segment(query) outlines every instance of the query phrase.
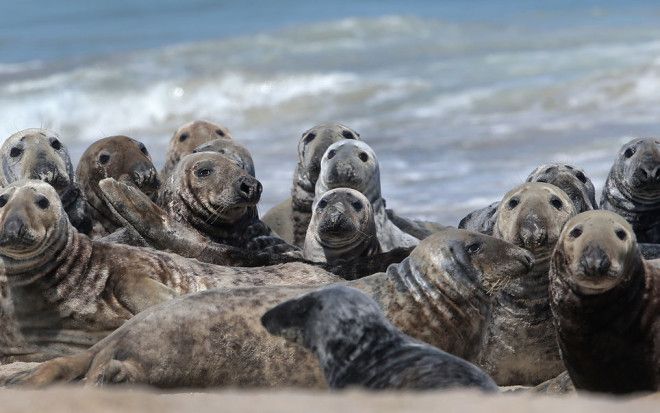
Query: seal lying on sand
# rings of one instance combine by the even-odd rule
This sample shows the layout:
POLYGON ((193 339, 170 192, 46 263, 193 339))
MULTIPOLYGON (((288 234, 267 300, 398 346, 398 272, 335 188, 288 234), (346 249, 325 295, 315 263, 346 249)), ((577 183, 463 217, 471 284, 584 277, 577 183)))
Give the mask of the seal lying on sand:
MULTIPOLYGON (((181 297, 138 314, 109 336, 87 351, 70 357, 59 358, 43 364, 34 371, 15 377, 13 382, 37 385, 83 378, 88 384, 121 382, 144 383, 162 387, 257 386, 286 386, 317 387, 325 385, 325 381, 316 359, 303 348, 271 335, 260 325, 260 317, 275 305, 311 290, 310 288, 277 287, 222 290, 218 289, 181 297)), ((474 359, 479 353, 484 339, 485 326, 490 317, 491 300, 488 293, 527 273, 532 265, 531 253, 504 241, 484 235, 461 230, 448 229, 425 239, 401 264, 389 266, 388 271, 346 283, 372 297, 394 325, 406 334, 468 360, 474 359)))
POLYGON ((23 179, 37 179, 47 182, 56 189, 67 214, 72 224, 81 232, 88 233, 92 227, 92 222, 87 214, 86 203, 81 190, 75 178, 72 164, 68 151, 57 134, 50 130, 33 128, 20 131, 7 138, 0 149, 0 162, 1 166, 0 175, 0 186, 4 187, 13 182, 23 179))
POLYGON ((509 191, 502 200, 494 230, 494 236, 522 247, 533 253, 535 258, 534 270, 525 276, 510 283, 495 298, 493 321, 489 328, 489 336, 479 364, 488 372, 499 385, 535 385, 555 377, 564 370, 556 342, 549 303, 548 286, 548 276, 550 256, 565 223, 577 213, 569 198, 560 188, 544 183, 526 183, 509 191))
POLYGON ((324 193, 315 203, 313 215, 305 238, 304 257, 309 260, 317 262, 329 262, 339 259, 350 259, 377 254, 381 252, 380 245, 377 238, 372 207, 369 201, 358 191, 347 188, 338 188, 324 193))
MULTIPOLYGON (((538 166, 527 178, 525 182, 538 182, 551 184, 556 186, 563 190, 570 198, 578 213, 590 210, 596 209, 597 205, 595 199, 595 191, 593 183, 586 175, 584 171, 571 165, 560 163, 549 163, 538 166)), ((497 216, 499 201, 493 203, 482 209, 474 211, 462 219, 458 227, 491 235, 497 216)))
POLYGON ((232 287, 279 284, 312 285, 340 280, 340 278, 315 267, 296 263, 264 268, 237 268, 217 266, 149 249, 94 241, 72 229, 54 189, 42 181, 25 181, 12 184, 0 192, 0 254, 6 275, 16 318, 21 331, 28 343, 38 345, 45 358, 87 348, 121 325, 126 320, 148 307, 180 295, 216 287, 232 287))
POLYGON ((104 236, 114 232, 121 227, 121 223, 116 220, 104 201, 98 184, 102 179, 111 178, 134 186, 155 200, 157 197, 160 184, 159 178, 150 156, 144 144, 127 136, 111 136, 99 140, 90 145, 82 155, 76 170, 76 175, 89 206, 88 210, 94 226, 92 236, 97 237, 104 236))
POLYGON ((601 197, 601 209, 610 210, 624 217, 631 225, 636 235, 637 242, 644 243, 660 243, 660 139, 646 138, 633 140, 623 146, 619 152, 618 156, 608 175, 601 197))
POLYGON ((334 123, 318 125, 304 132, 298 144, 298 160, 293 179, 292 196, 274 207, 264 215, 263 220, 269 227, 287 242, 301 247, 303 246, 306 233, 312 214, 312 206, 315 196, 315 186, 320 170, 321 159, 326 150, 332 143, 345 139, 359 139, 358 133, 343 125, 334 123))
POLYGON ((251 155, 248 149, 234 141, 225 139, 215 139, 196 147, 193 151, 193 153, 206 152, 216 152, 224 155, 238 164, 243 169, 251 175, 256 177, 254 163, 251 155))
POLYGON ((228 129, 224 126, 203 120, 196 120, 185 124, 175 131, 168 146, 164 165, 160 173, 162 179, 167 180, 181 158, 186 155, 192 153, 194 149, 203 144, 216 139, 222 139, 231 141, 233 139, 228 129))
POLYGON ((552 258, 550 277, 551 306, 562 356, 572 380, 578 390, 614 393, 624 393, 660 390, 660 264, 656 261, 644 261, 639 252, 632 227, 619 215, 605 211, 592 211, 580 214, 569 221, 562 233, 552 258))
POLYGON ((379 163, 374 151, 364 142, 353 140, 343 140, 335 143, 328 147, 321 161, 321 169, 316 185, 316 197, 320 197, 329 190, 342 187, 354 189, 365 195, 372 205, 377 236, 382 250, 387 251, 399 247, 409 247, 417 245, 419 240, 404 232, 390 221, 385 210, 385 202, 381 195, 379 163))
POLYGON ((490 377, 477 367, 466 361, 403 334, 387 320, 374 300, 357 290, 343 286, 332 286, 280 304, 264 314, 261 319, 262 324, 272 334, 281 336, 312 351, 318 359, 330 388, 337 389, 355 386, 376 390, 396 389, 424 390, 472 387, 488 391, 497 391, 498 387, 490 377))

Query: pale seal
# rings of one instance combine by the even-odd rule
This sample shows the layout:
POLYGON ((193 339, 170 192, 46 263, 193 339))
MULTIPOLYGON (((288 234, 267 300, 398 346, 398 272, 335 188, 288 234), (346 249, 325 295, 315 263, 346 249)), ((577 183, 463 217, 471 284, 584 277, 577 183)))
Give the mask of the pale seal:
MULTIPOLYGON (((325 385, 325 380, 316 360, 309 352, 282 339, 270 335, 260 324, 260 317, 275 305, 315 289, 307 287, 273 287, 207 291, 179 298, 142 312, 86 352, 45 363, 32 372, 15 377, 13 382, 37 385, 83 378, 89 384, 122 382, 143 383, 162 387, 259 386, 285 386, 320 387, 325 385)), ((408 335, 470 361, 476 358, 482 347, 486 325, 490 317, 491 299, 488 293, 504 286, 508 280, 527 274, 534 260, 529 252, 499 239, 462 230, 448 229, 426 238, 401 264, 390 266, 386 273, 375 274, 346 284, 362 291, 373 298, 394 325, 408 335)))
POLYGON ((98 183, 105 178, 113 178, 121 182, 134 186, 154 200, 157 198, 160 185, 158 173, 153 164, 149 153, 144 144, 129 137, 120 135, 107 137, 99 140, 90 145, 83 153, 76 169, 76 177, 82 189, 88 204, 88 212, 93 224, 92 237, 101 237, 112 233, 121 228, 121 223, 117 221, 104 200, 98 183))
POLYGON ((27 343, 38 346, 43 358, 87 348, 121 325, 126 320, 148 307, 179 295, 217 287, 233 287, 280 284, 313 285, 341 280, 317 267, 295 263, 263 268, 237 268, 217 266, 150 249, 95 241, 74 230, 70 224, 54 189, 42 181, 18 181, 0 191, 0 253, 18 326, 27 343))
POLYGON ((377 235, 382 250, 387 251, 400 247, 410 247, 418 244, 418 239, 404 232, 391 222, 385 210, 385 202, 381 195, 379 162, 373 150, 364 141, 350 140, 343 140, 329 146, 322 158, 320 174, 316 183, 315 193, 318 198, 329 190, 342 187, 354 189, 364 194, 371 204, 373 209, 377 235))
POLYGON ((303 251, 306 259, 317 262, 331 262, 338 259, 351 259, 375 255, 381 252, 377 236, 372 207, 368 199, 358 191, 347 188, 338 188, 324 193, 314 204, 312 218, 308 228, 303 251))
POLYGON ((194 149, 203 144, 216 139, 233 140, 232 136, 227 127, 204 120, 197 120, 185 124, 176 130, 170 140, 167 151, 164 165, 160 172, 161 179, 166 180, 172 172, 181 158, 186 155, 192 153, 194 149))
MULTIPOLYGON (((556 186, 563 190, 570 198, 578 213, 590 210, 596 209, 595 192, 594 186, 590 178, 585 174, 583 170, 568 164, 560 163, 547 163, 539 166, 527 177, 526 182, 538 182, 551 184, 556 186)), ((462 219, 459 223, 458 227, 491 235, 497 216, 497 209, 499 205, 499 200, 484 208, 472 212, 462 219)))
POLYGON ((294 172, 291 196, 274 207, 264 215, 263 220, 268 226, 287 242, 302 247, 312 213, 312 204, 315 197, 315 186, 320 170, 321 159, 327 148, 332 144, 340 140, 347 139, 355 140, 360 139, 358 133, 343 125, 336 123, 318 125, 304 132, 298 144, 298 161, 294 172))
POLYGON ((660 390, 660 266, 657 261, 644 261, 637 246, 633 229, 625 219, 610 211, 591 211, 577 215, 566 224, 553 255, 550 273, 550 285, 551 305, 561 354, 576 389, 594 392, 623 393, 660 390))
POLYGON ((84 233, 91 231, 92 223, 88 215, 85 199, 75 177, 72 163, 68 152, 60 137, 55 132, 45 129, 32 128, 24 130, 16 133, 7 138, 0 149, 0 186, 5 186, 20 179, 39 179, 51 184, 57 191, 72 224, 80 231, 84 233))
POLYGON ((565 223, 576 214, 575 208, 568 196, 558 187, 543 183, 527 183, 513 189, 505 195, 500 206, 494 229, 494 236, 522 247, 534 254, 535 264, 532 272, 512 282, 496 295, 492 323, 488 329, 488 339, 479 364, 488 372, 499 385, 535 385, 555 377, 564 370, 555 339, 548 293, 548 276, 550 256, 565 223))
POLYGON ((405 335, 388 321, 375 301, 358 290, 343 286, 331 286, 285 302, 271 309, 262 316, 261 321, 265 328, 272 334, 280 336, 313 352, 319 362, 330 389, 340 389, 356 386, 372 390, 442 390, 460 388, 475 388, 485 391, 497 392, 498 387, 488 375, 471 363, 405 335))
POLYGON ((247 148, 237 143, 237 142, 225 139, 215 139, 196 147, 193 151, 193 153, 204 152, 217 152, 227 157, 235 162, 239 166, 251 175, 256 177, 254 163, 251 155, 247 148))
POLYGON ((610 210, 624 217, 631 225, 636 235, 637 242, 644 243, 660 243, 660 139, 648 138, 631 140, 620 149, 617 158, 608 175, 602 194, 600 204, 601 209, 610 210))

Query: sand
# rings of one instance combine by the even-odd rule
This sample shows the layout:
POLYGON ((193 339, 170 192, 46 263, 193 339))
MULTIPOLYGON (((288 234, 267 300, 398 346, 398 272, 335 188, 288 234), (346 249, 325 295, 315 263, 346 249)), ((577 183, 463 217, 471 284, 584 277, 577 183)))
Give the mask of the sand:
POLYGON ((0 411, 4 413, 21 412, 40 412, 57 413, 61 412, 124 413, 136 412, 149 413, 186 412, 202 413, 239 412, 342 412, 381 413, 417 411, 421 412, 438 411, 444 413, 486 412, 491 413, 546 412, 561 413, 660 412, 660 392, 650 395, 619 399, 590 395, 555 397, 515 394, 491 396, 470 392, 430 393, 369 393, 354 391, 331 393, 292 391, 225 391, 209 393, 158 393, 150 389, 58 387, 44 390, 31 390, 9 389, 0 390, 0 411))

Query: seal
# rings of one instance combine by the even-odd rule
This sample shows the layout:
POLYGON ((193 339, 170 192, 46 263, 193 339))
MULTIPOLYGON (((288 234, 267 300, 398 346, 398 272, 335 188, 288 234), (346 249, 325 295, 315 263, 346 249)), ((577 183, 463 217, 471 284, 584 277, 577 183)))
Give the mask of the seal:
POLYGON ((18 181, 0 191, 0 258, 3 264, 18 325, 28 344, 38 345, 44 358, 87 348, 121 325, 126 320, 144 309, 177 296, 210 288, 281 284, 316 285, 342 279, 313 266, 295 263, 265 268, 237 268, 217 266, 150 249, 95 241, 74 230, 70 224, 54 189, 42 181, 18 181))
POLYGON ((315 186, 320 170, 321 159, 327 148, 332 144, 340 140, 347 139, 355 140, 359 138, 359 134, 346 126, 336 123, 318 125, 304 132, 298 144, 298 162, 294 172, 291 196, 274 207, 264 215, 263 220, 272 230, 289 243, 302 247, 312 213, 312 206, 315 196, 315 186))
POLYGON ((193 151, 193 153, 204 152, 216 152, 224 155, 235 162, 240 167, 253 176, 256 176, 254 163, 251 155, 248 149, 234 141, 232 141, 225 139, 215 139, 196 147, 193 151))
POLYGON ((0 186, 6 186, 11 183, 23 179, 37 179, 45 181, 56 189, 72 224, 80 231, 84 233, 91 231, 92 223, 88 215, 85 199, 75 177, 72 163, 67 149, 58 134, 46 129, 33 128, 20 131, 7 138, 0 149, 0 186))
POLYGON ((98 183, 103 179, 112 178, 134 186, 149 196, 153 199, 157 199, 160 181, 148 151, 144 144, 130 137, 118 135, 104 138, 97 141, 88 147, 82 155, 76 170, 76 177, 80 184, 88 204, 88 211, 93 223, 93 229, 91 233, 92 237, 101 237, 112 233, 121 228, 121 223, 117 221, 104 200, 98 183))
POLYGON ((175 131, 169 143, 167 151, 164 165, 159 174, 163 180, 167 180, 170 175, 181 158, 186 155, 192 153, 194 149, 203 144, 216 139, 233 140, 232 136, 227 127, 204 120, 197 120, 185 124, 175 131))
POLYGON ((400 247, 409 247, 417 245, 419 240, 404 232, 390 221, 385 209, 385 202, 381 195, 379 163, 374 151, 363 141, 351 140, 344 140, 335 143, 328 147, 321 161, 321 169, 315 188, 316 196, 321 197, 327 190, 343 187, 354 189, 364 194, 371 204, 373 209, 377 235, 382 250, 387 251, 400 247))
MULTIPOLYGON (((109 336, 85 352, 44 363, 34 370, 13 377, 12 384, 43 385, 57 381, 71 381, 82 377, 87 384, 127 382, 148 384, 163 387, 201 387, 234 386, 267 387, 284 386, 325 387, 325 379, 314 356, 301 347, 269 334, 260 323, 261 316, 273 306, 317 288, 277 286, 226 290, 216 289, 181 297, 138 314, 109 336)), ((402 263, 388 267, 387 271, 344 284, 362 291, 376 301, 387 318, 404 333, 469 361, 475 359, 481 350, 491 307, 490 291, 496 291, 513 278, 524 276, 530 269, 534 260, 529 252, 499 239, 462 230, 448 229, 424 239, 402 263)))
POLYGON ((370 202, 360 192, 347 188, 338 188, 325 193, 315 202, 312 218, 305 238, 304 257, 309 260, 317 262, 329 262, 339 259, 353 259, 381 253, 380 245, 377 238, 373 212, 370 202))
POLYGON ((548 276, 550 256, 565 223, 576 214, 575 208, 568 196, 558 187, 543 183, 527 183, 515 188, 506 194, 501 203, 494 229, 494 236, 524 248, 533 253, 535 261, 534 270, 525 276, 512 282, 496 295, 492 322, 489 326, 488 339, 479 364, 502 386, 519 385, 535 385, 555 377, 565 369, 556 343, 549 304, 548 285, 548 276))
POLYGON ((589 211, 576 216, 566 224, 553 254, 550 272, 550 285, 551 305, 561 354, 571 379, 578 390, 619 394, 646 391, 657 391, 660 387, 660 267, 656 261, 644 261, 637 246, 633 227, 622 217, 610 211, 589 211))
POLYGON ((375 301, 358 290, 343 286, 331 286, 282 303, 266 312, 261 319, 262 324, 271 334, 283 337, 289 341, 301 345, 314 354, 318 360, 330 388, 339 389, 356 386, 372 390, 427 390, 461 388, 476 388, 483 391, 496 392, 499 388, 489 376, 473 364, 405 335, 387 320, 375 301))
POLYGON ((631 225, 636 235, 637 242, 660 244, 660 140, 652 138, 633 139, 621 148, 608 176, 602 193, 600 205, 601 209, 610 210, 624 217, 631 225))

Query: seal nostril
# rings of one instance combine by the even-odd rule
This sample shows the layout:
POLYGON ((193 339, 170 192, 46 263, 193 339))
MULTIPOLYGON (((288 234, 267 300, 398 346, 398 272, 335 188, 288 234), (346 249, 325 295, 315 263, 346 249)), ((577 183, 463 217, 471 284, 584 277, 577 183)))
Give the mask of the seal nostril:
POLYGON ((359 155, 359 157, 363 162, 367 162, 369 160, 369 156, 365 152, 361 152, 359 155))
POLYGON ((241 183, 240 187, 240 191, 246 195, 249 195, 250 193, 250 186, 245 183, 241 183))
POLYGON ((332 159, 335 156, 336 152, 335 150, 332 150, 328 152, 328 159, 332 159))

